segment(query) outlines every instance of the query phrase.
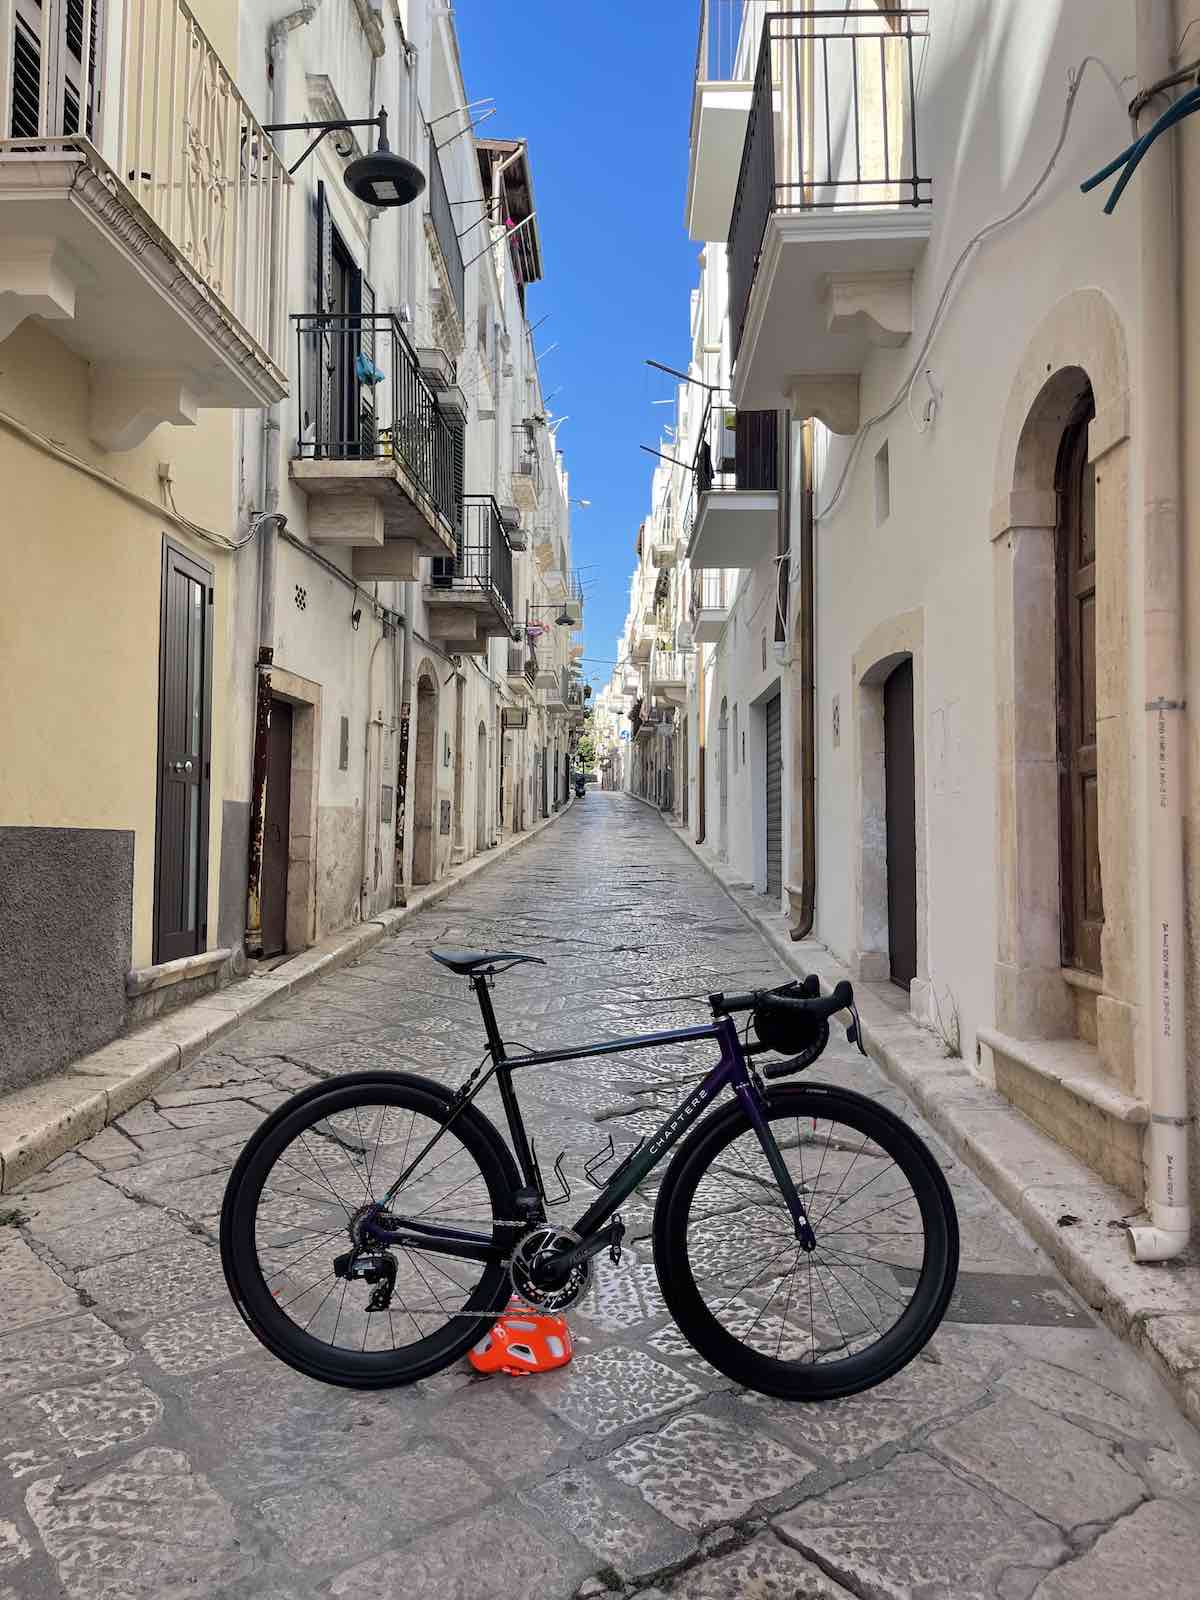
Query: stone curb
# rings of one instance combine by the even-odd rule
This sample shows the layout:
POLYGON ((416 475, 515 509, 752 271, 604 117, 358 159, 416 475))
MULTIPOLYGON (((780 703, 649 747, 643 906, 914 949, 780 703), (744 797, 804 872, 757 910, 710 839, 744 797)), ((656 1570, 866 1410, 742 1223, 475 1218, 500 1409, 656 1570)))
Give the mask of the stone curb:
POLYGON ((351 928, 334 933, 271 973, 247 978, 186 1005, 123 1036, 46 1079, 0 1098, 0 1193, 7 1193, 146 1098, 163 1080, 267 1005, 354 961, 417 912, 429 907, 557 821, 574 802, 571 796, 563 809, 490 851, 455 867, 436 883, 416 891, 405 906, 393 908, 351 928))
MULTIPOLYGON (((958 1058, 950 1057, 939 1039, 883 997, 888 985, 854 981, 868 1051, 890 1078, 907 1093, 951 1149, 1022 1224, 1080 1296, 1112 1330, 1146 1357, 1166 1382, 1185 1415, 1200 1427, 1200 1271, 1194 1246, 1183 1262, 1136 1266, 1128 1254, 1122 1223, 1140 1210, 1133 1197, 1107 1183, 1043 1133, 958 1058)), ((769 909, 707 854, 682 829, 663 817, 664 824, 726 891, 736 906, 800 976, 816 971, 826 992, 850 973, 816 940, 792 942, 784 914, 769 909)))

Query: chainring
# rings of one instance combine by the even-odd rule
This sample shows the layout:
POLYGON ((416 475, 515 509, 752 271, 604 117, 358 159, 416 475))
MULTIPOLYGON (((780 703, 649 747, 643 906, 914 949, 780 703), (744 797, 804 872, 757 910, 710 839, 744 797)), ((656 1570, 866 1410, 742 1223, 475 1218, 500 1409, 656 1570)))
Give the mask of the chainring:
POLYGON ((538 1282, 538 1268, 546 1259, 559 1251, 567 1250, 580 1242, 579 1236, 569 1230, 544 1226, 533 1229, 518 1242, 509 1261, 509 1272, 514 1292, 524 1302, 546 1312, 560 1312, 575 1304, 587 1290, 590 1280, 590 1266, 586 1261, 574 1267, 562 1283, 548 1286, 538 1282))

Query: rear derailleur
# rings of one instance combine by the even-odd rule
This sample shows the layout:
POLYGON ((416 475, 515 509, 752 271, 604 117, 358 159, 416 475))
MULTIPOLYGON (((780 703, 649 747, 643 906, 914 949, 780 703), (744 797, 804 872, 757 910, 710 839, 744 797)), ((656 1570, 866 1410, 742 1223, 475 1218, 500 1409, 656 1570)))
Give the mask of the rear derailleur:
POLYGON ((366 1307, 367 1313, 385 1311, 389 1308, 397 1274, 396 1258, 387 1252, 364 1252, 352 1249, 336 1257, 333 1264, 335 1277, 349 1281, 360 1280, 374 1286, 366 1307))

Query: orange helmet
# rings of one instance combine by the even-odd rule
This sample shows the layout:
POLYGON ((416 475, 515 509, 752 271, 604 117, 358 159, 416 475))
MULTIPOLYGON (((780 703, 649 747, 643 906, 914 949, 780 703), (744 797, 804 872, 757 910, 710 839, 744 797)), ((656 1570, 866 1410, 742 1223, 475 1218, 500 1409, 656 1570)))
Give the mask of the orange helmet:
POLYGON ((515 1376, 547 1371, 566 1365, 572 1357, 573 1346, 566 1320, 560 1316, 541 1313, 521 1304, 514 1299, 490 1331, 469 1353, 470 1364, 478 1371, 486 1373, 500 1372, 515 1376))

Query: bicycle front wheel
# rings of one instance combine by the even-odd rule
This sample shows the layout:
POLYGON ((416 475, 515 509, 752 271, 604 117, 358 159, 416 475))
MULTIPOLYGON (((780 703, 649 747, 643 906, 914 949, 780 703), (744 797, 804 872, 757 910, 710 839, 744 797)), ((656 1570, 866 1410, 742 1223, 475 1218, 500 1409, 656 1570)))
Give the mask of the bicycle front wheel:
POLYGON ((951 1193, 931 1152, 899 1118, 860 1095, 823 1085, 775 1088, 765 1095, 765 1115, 817 1235, 815 1249, 805 1252, 753 1127, 739 1104, 720 1109, 698 1126, 673 1158, 660 1191, 654 1222, 655 1263, 664 1298, 685 1337, 717 1370, 757 1391, 792 1400, 820 1400, 849 1395, 883 1382, 912 1360, 938 1326, 953 1290, 958 1264, 958 1224, 951 1193))
POLYGON ((403 1384, 431 1375, 465 1354, 508 1298, 505 1266, 401 1246, 383 1251, 394 1279, 386 1306, 371 1305, 379 1280, 339 1276, 336 1264, 354 1246, 363 1210, 380 1201, 402 1174, 410 1173, 391 1203, 394 1211, 423 1223, 468 1231, 496 1242, 507 1236, 518 1178, 511 1154, 493 1125, 473 1106, 460 1107, 450 1123, 450 1098, 439 1084, 408 1074, 355 1074, 305 1091, 278 1109, 253 1136, 231 1173, 221 1218, 221 1252, 227 1283, 243 1319, 264 1345, 293 1368, 325 1382, 364 1389, 403 1384))

